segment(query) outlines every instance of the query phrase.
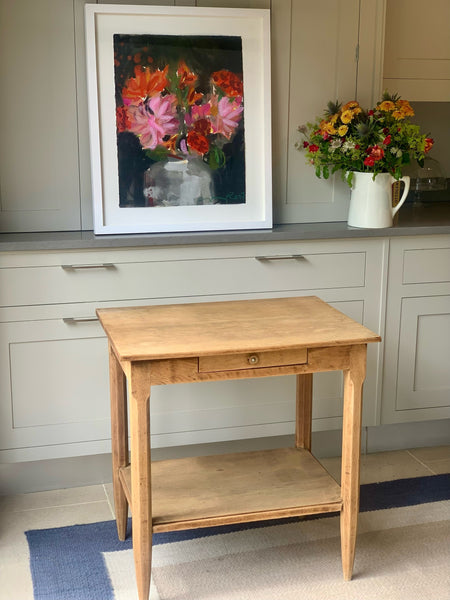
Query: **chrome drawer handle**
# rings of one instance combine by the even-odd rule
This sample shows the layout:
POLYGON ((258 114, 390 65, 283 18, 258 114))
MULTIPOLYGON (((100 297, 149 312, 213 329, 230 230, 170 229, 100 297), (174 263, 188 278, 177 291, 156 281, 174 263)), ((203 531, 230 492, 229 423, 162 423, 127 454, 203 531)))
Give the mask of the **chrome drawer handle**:
POLYGON ((293 254, 289 255, 284 255, 262 256, 256 256, 255 259, 259 261, 264 261, 285 260, 290 260, 294 259, 301 260, 306 260, 304 255, 300 254, 293 254))
POLYGON ((63 318, 63 322, 70 325, 80 323, 90 322, 94 322, 100 320, 96 317, 69 317, 67 318, 63 318))
POLYGON ((252 355, 248 357, 248 363, 251 365, 255 365, 259 363, 259 359, 258 355, 252 355))
POLYGON ((61 268, 65 270, 91 269, 111 269, 116 267, 113 263, 99 263, 97 264, 71 264, 73 265, 65 264, 61 265, 61 268))

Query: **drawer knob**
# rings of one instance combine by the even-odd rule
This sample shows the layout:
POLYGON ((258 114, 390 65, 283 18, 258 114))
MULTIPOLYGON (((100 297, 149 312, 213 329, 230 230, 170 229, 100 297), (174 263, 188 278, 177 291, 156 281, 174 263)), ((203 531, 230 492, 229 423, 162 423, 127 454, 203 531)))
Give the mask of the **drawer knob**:
POLYGON ((255 354, 248 357, 248 363, 251 365, 255 365, 259 363, 259 359, 258 355, 255 354))

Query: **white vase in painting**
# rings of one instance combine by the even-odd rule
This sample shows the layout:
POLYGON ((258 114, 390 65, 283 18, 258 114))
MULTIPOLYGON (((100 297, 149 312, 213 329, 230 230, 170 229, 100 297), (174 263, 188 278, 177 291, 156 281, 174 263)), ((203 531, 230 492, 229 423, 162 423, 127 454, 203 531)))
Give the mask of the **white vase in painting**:
POLYGON ((214 203, 214 194, 212 177, 210 168, 200 159, 200 157, 179 159, 173 158, 154 163, 144 174, 144 194, 148 206, 175 206, 206 205, 214 203))
POLYGON ((397 205, 393 208, 392 201, 392 184, 397 180, 388 173, 380 173, 373 179, 373 173, 354 172, 353 175, 351 197, 348 218, 348 225, 353 227, 362 228, 385 228, 393 226, 393 218, 405 201, 409 191, 410 183, 410 178, 406 175, 400 179, 404 184, 404 188, 403 193, 397 205))

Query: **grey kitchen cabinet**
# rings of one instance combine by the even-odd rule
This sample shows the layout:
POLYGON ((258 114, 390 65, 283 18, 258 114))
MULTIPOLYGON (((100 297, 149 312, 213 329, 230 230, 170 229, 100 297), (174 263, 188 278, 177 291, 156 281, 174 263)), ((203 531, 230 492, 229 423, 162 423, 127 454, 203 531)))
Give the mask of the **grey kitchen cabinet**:
POLYGON ((73 0, 0 0, 0 78, 3 84, 0 99, 0 231, 33 231, 76 230, 81 228, 78 146, 77 97, 73 0))
POLYGON ((387 293, 382 413, 382 424, 450 418, 450 235, 393 239, 390 243, 389 271, 387 293))
POLYGON ((398 93, 405 98, 412 101, 421 101, 448 102, 450 98, 450 4, 447 0, 429 0, 425 10, 422 0, 386 0, 386 17, 383 86, 389 91, 398 93))
MULTIPOLYGON (((13 252, 0 254, 0 461, 22 461, 102 453, 110 450, 107 343, 103 331, 95 318, 95 309, 101 307, 196 302, 282 296, 316 295, 373 330, 380 331, 382 324, 382 276, 386 244, 383 239, 260 243, 174 247, 48 252, 13 252)), ((274 377, 269 379, 155 387, 152 393, 152 442, 160 447, 289 434, 294 431, 295 377, 274 377)), ((342 407, 342 375, 338 372, 318 374, 314 379, 314 430, 338 429, 341 425, 342 407)), ((378 422, 380 393, 379 381, 381 349, 378 343, 368 351, 368 371, 365 387, 364 424, 373 426, 378 422)))
MULTIPOLYGON (((92 213, 84 29, 84 0, 0 0, 0 73, 5 90, 14 90, 14 94, 2 94, 0 101, 0 232, 91 230, 93 225, 92 213)), ((337 177, 325 182, 317 180, 312 169, 305 165, 304 156, 294 148, 298 125, 320 114, 329 99, 357 99, 370 104, 377 91, 377 65, 380 34, 380 1, 374 4, 366 0, 322 0, 312 3, 307 0, 280 0, 270 3, 266 0, 202 0, 198 5, 249 8, 271 8, 273 193, 274 222, 345 221, 350 190, 337 177)), ((161 1, 140 0, 139 4, 173 4, 170 0, 161 1)), ((120 3, 137 4, 134 0, 120 3)))

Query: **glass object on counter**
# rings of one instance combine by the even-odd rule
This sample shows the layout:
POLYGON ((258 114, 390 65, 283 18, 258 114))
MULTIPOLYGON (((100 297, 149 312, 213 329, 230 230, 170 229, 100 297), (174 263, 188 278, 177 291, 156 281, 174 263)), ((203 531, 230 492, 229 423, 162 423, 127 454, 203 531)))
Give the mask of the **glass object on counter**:
POLYGON ((435 159, 430 156, 426 156, 422 168, 416 163, 408 168, 408 173, 411 179, 411 190, 414 194, 414 202, 420 203, 423 199, 422 192, 443 191, 447 189, 447 179, 441 164, 435 159))

